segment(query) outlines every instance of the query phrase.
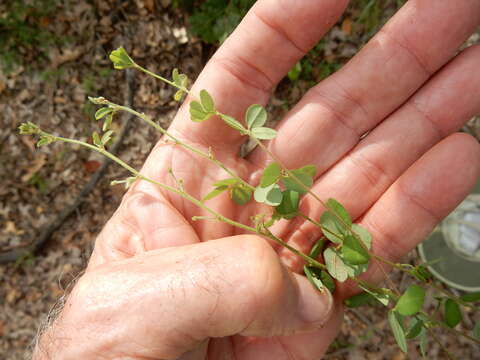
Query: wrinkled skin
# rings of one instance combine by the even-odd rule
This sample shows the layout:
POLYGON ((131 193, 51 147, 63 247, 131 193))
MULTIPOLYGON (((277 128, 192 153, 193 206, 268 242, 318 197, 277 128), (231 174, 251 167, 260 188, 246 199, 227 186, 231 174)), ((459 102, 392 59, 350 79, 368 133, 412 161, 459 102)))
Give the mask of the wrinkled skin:
MULTIPOLYGON (((356 290, 349 282, 340 287, 333 305, 328 293, 316 294, 298 273, 302 263, 286 250, 223 223, 190 220, 193 215, 207 215, 187 201, 140 180, 127 192, 119 208, 98 238, 85 275, 79 280, 57 322, 45 333, 36 349, 35 359, 229 359, 246 360, 269 359, 319 359, 338 332, 342 316, 341 300, 356 290)), ((468 135, 455 133, 467 119, 480 112, 480 49, 477 45, 457 54, 459 47, 480 23, 480 2, 476 0, 410 0, 381 31, 342 69, 311 89, 278 125, 278 137, 266 145, 289 169, 315 163, 319 171, 313 190, 320 198, 334 197, 344 204, 354 218, 373 234, 373 252, 395 261, 419 243, 466 195, 478 178, 480 153, 478 142, 468 135)), ((196 95, 203 87, 211 93, 219 110, 240 119, 251 103, 265 104, 274 87, 306 51, 313 46, 341 15, 347 0, 259 0, 229 39, 212 58, 191 90, 196 95)), ((245 159, 236 156, 244 138, 216 118, 200 124, 189 121, 187 98, 169 130, 188 143, 206 150, 211 147, 216 156, 254 186, 269 159, 257 148, 245 159)), ((168 169, 184 181, 187 191, 198 199, 211 190, 211 184, 227 175, 207 161, 179 147, 160 140, 141 170, 146 176, 173 185, 168 169)), ((287 226, 284 221, 275 225, 274 232, 302 251, 308 251, 319 235, 318 228, 296 219, 287 226)), ((210 201, 209 205, 228 217, 244 223, 264 209, 253 202, 243 207, 236 206, 226 195, 210 201)), ((317 220, 323 209, 310 195, 301 202, 302 210, 317 220)), ((384 272, 374 263, 363 277, 370 281, 381 281, 384 272)))

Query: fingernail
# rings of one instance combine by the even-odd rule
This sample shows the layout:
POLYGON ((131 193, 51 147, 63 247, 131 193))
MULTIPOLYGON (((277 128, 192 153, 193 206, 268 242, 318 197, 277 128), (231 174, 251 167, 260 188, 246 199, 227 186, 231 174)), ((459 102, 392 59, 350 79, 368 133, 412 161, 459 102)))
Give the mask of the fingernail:
POLYGON ((316 289, 309 283, 307 279, 301 279, 305 280, 306 284, 301 284, 298 305, 298 314, 301 320, 303 320, 307 326, 308 325, 315 327, 320 327, 328 321, 332 312, 333 304, 333 297, 327 289, 320 291, 316 289))

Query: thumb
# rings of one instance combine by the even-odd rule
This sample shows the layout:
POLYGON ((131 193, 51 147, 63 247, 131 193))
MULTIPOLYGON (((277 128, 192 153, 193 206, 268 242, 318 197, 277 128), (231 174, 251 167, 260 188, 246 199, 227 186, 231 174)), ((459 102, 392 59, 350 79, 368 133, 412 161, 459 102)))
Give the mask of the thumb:
POLYGON ((287 335, 314 330, 322 326, 329 318, 333 305, 332 297, 328 291, 320 292, 312 287, 304 277, 292 273, 281 264, 277 255, 270 245, 260 237, 242 235, 186 246, 151 251, 133 258, 104 265, 86 273, 74 289, 60 318, 64 324, 72 324, 75 339, 88 337, 88 348, 80 355, 97 354, 108 347, 110 354, 120 353, 131 357, 172 359, 192 350, 209 338, 230 336, 236 334, 251 336, 287 335))

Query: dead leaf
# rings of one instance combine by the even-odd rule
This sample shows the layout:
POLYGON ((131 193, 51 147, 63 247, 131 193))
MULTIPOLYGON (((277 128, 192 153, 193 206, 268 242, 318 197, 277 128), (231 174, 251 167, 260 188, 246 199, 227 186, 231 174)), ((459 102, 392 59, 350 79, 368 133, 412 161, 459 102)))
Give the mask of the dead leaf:
POLYGON ((341 29, 345 34, 350 35, 352 31, 352 22, 350 18, 345 18, 343 22, 342 23, 341 29))
POLYGON ((15 222, 11 221, 7 221, 5 225, 5 227, 3 231, 6 233, 18 235, 21 235, 25 233, 25 231, 20 229, 17 229, 16 226, 15 222))
POLYGON ((94 160, 89 160, 84 163, 85 170, 90 173, 93 173, 97 171, 101 165, 102 164, 98 161, 94 160))
POLYGON ((36 142, 34 138, 30 136, 21 136, 20 138, 23 144, 26 145, 31 152, 35 152, 35 144, 36 142))
POLYGON ((33 176, 36 173, 45 165, 46 161, 46 155, 44 154, 40 154, 34 161, 31 167, 28 169, 26 174, 22 176, 22 181, 25 183, 29 181, 33 176))

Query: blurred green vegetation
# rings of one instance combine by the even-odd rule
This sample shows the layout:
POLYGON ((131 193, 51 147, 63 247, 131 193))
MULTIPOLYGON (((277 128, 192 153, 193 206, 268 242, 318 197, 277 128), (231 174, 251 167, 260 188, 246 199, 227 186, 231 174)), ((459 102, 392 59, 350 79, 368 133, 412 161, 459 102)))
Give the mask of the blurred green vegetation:
POLYGON ((50 17, 54 14, 58 6, 59 0, 9 0, 4 4, 0 4, 0 67, 7 73, 11 71, 15 65, 26 65, 41 58, 46 57, 49 46, 62 42, 60 38, 49 30, 50 17))

